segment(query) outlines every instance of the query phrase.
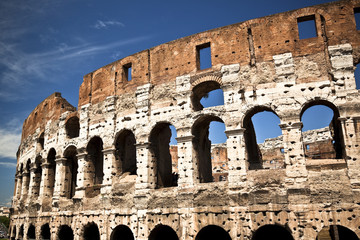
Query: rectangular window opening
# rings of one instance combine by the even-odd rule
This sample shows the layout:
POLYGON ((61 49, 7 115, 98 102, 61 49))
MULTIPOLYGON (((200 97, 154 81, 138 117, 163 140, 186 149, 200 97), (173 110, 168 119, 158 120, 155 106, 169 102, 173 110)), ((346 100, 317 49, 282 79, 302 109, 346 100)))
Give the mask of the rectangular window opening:
POLYGON ((360 30, 360 8, 354 8, 354 14, 356 26, 357 31, 358 30, 360 30))
POLYGON ((130 63, 128 64, 127 64, 123 66, 124 72, 124 74, 126 81, 131 81, 132 79, 132 64, 130 63))
POLYGON ((315 15, 309 15, 311 16, 307 16, 301 17, 297 19, 298 27, 299 39, 304 39, 317 37, 317 32, 315 19, 315 15))
POLYGON ((201 70, 205 69, 210 68, 212 67, 211 56, 211 51, 210 42, 198 46, 196 47, 197 51, 197 59, 198 69, 201 70))

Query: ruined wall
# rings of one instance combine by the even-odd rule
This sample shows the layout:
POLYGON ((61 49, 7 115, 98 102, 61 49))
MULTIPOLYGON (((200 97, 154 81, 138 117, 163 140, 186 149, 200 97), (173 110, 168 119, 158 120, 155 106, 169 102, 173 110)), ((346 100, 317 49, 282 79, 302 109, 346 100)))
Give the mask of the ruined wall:
POLYGON ((360 207, 360 98, 353 73, 359 61, 360 37, 354 14, 359 12, 360 1, 352 0, 324 4, 243 22, 178 39, 132 55, 103 67, 85 76, 79 91, 79 105, 77 111, 57 94, 51 96, 37 107, 24 124, 23 137, 19 150, 10 230, 12 239, 91 239, 116 239, 121 236, 127 239, 194 239, 201 240, 211 236, 220 239, 257 240, 270 235, 285 239, 323 239, 334 234, 341 239, 357 239, 360 235, 359 221, 360 207), (282 136, 261 145, 256 144, 256 138, 251 117, 262 111, 270 111, 279 117, 282 136), (316 104, 330 108, 335 114, 327 131, 302 132, 301 117, 306 110, 316 104), (209 139, 209 126, 212 121, 224 123, 227 139, 223 146, 214 147, 209 139), (199 100, 214 89, 222 89, 225 104, 204 108, 199 100), (316 31, 315 37, 300 39, 298 24, 304 21, 313 21, 316 31), (212 65, 202 70, 201 50, 210 48, 212 65), (170 126, 176 130, 177 146, 170 146, 170 126), (52 106, 49 110, 44 109, 47 102, 52 106), (35 113, 42 118, 36 121, 35 113))

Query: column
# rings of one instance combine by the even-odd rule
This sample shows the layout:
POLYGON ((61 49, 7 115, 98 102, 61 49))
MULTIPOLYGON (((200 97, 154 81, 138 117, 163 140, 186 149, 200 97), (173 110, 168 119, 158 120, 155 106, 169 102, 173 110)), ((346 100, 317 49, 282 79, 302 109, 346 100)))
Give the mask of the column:
POLYGON ((115 165, 113 165, 115 162, 115 153, 116 149, 111 147, 103 150, 103 160, 104 158, 103 167, 103 173, 104 173, 102 186, 101 190, 101 194, 105 195, 110 193, 111 192, 112 180, 113 177, 112 172, 112 167, 115 165))
POLYGON ((227 136, 227 154, 229 162, 228 161, 229 172, 228 176, 229 188, 236 188, 243 187, 246 183, 247 165, 246 149, 244 136, 245 128, 241 128, 239 129, 227 130, 225 132, 227 136))
POLYGON ((193 135, 188 136, 176 137, 178 148, 178 172, 179 170, 178 187, 181 188, 190 188, 194 186, 194 184, 199 182, 198 179, 198 168, 196 162, 193 160, 196 159, 195 154, 193 150, 193 143, 192 141, 194 137, 193 135))
MULTIPOLYGON (((22 175, 19 173, 17 173, 16 176, 16 187, 15 198, 13 200, 16 205, 18 205, 18 202, 21 197, 22 181, 22 175)), ((15 204, 14 205, 15 208, 15 204)))
POLYGON ((21 194, 22 192, 21 197, 21 201, 24 201, 27 197, 28 194, 30 173, 29 171, 25 169, 22 175, 22 187, 21 194))
POLYGON ((155 173, 155 163, 151 153, 150 152, 150 142, 148 142, 144 143, 136 144, 137 158, 137 176, 136 183, 135 187, 138 192, 142 190, 149 189, 154 189, 156 184, 155 173))
POLYGON ((65 193, 64 188, 66 172, 66 165, 67 159, 65 158, 58 158, 55 160, 56 164, 56 168, 55 179, 54 190, 53 199, 58 199, 61 197, 65 197, 65 193))
POLYGON ((35 194, 34 191, 35 190, 34 187, 36 179, 35 175, 36 170, 36 166, 35 164, 31 164, 30 170, 30 174, 29 177, 30 177, 29 182, 29 189, 27 201, 29 202, 32 200, 30 200, 34 195, 35 194))
POLYGON ((304 188, 304 184, 307 180, 307 176, 308 174, 306 168, 306 162, 302 138, 302 126, 303 126, 302 122, 290 122, 287 124, 281 124, 279 125, 282 130, 283 138, 284 150, 286 170, 287 184, 292 185, 290 188, 304 188))
POLYGON ((87 167, 88 163, 87 156, 87 152, 83 149, 78 149, 79 154, 77 154, 78 164, 77 184, 75 194, 73 197, 73 199, 81 199, 85 197, 85 188, 90 185, 89 179, 87 175, 87 167))

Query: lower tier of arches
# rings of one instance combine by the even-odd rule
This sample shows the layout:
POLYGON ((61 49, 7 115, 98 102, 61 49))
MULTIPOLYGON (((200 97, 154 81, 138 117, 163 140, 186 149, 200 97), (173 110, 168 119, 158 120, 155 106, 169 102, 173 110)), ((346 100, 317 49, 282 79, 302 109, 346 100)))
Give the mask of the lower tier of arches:
POLYGON ((295 240, 299 239, 308 240, 360 240, 360 208, 356 206, 347 207, 341 206, 329 209, 313 206, 311 211, 298 206, 291 210, 280 207, 276 210, 269 210, 258 208, 254 210, 244 207, 211 207, 172 209, 140 210, 125 211, 107 210, 86 211, 77 213, 61 212, 38 216, 13 215, 10 226, 10 239, 15 240, 21 239, 82 240, 136 240, 185 240, 189 239, 200 240, 210 240, 214 239, 229 240, 257 240, 268 239, 295 240))

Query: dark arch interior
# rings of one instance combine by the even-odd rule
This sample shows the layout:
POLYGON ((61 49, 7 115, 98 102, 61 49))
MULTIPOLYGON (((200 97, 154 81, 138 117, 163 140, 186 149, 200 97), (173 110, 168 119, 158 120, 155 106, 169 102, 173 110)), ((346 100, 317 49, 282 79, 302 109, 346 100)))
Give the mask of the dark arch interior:
POLYGON ((324 227, 319 233, 316 239, 317 240, 359 240, 359 239, 355 233, 351 230, 347 228, 340 225, 332 225, 329 227, 324 227))
POLYGON ((210 225, 201 229, 197 235, 195 239, 196 240, 231 240, 231 238, 228 232, 227 232, 222 228, 218 226, 214 225, 210 225))
POLYGON ((44 131, 39 137, 37 142, 39 147, 39 150, 43 150, 44 148, 44 131))
POLYGON ((268 239, 287 240, 294 240, 291 234, 288 230, 281 226, 275 225, 265 225, 256 230, 252 238, 252 240, 263 240, 268 239))
POLYGON ((50 166, 49 170, 49 174, 48 179, 49 179, 48 184, 51 194, 53 194, 55 183, 56 164, 55 160, 56 156, 56 152, 54 148, 51 148, 48 154, 47 160, 50 166))
POLYGON ((207 115, 202 117, 197 120, 193 126, 192 131, 193 137, 194 135, 193 142, 193 148, 194 148, 198 164, 199 178, 200 183, 212 182, 214 181, 212 171, 211 148, 211 142, 209 138, 209 131, 210 123, 214 121, 224 123, 219 117, 207 115))
MULTIPOLYGON (((303 119, 303 115, 305 111, 309 109, 310 107, 317 106, 321 105, 330 108, 333 112, 333 117, 330 123, 329 127, 331 134, 332 140, 331 144, 334 152, 334 157, 330 157, 326 155, 322 156, 313 156, 309 156, 309 153, 307 151, 307 146, 305 146, 305 152, 308 157, 315 158, 333 158, 340 159, 344 157, 343 154, 343 148, 344 150, 343 142, 343 138, 341 128, 341 124, 339 120, 338 119, 340 115, 338 110, 332 103, 322 100, 317 100, 319 101, 314 101, 309 103, 302 109, 301 116, 301 120, 303 119)), ((313 120, 316 121, 316 119, 313 120)))
POLYGON ((84 228, 84 240, 100 240, 100 235, 98 227, 95 223, 88 223, 84 228))
POLYGON ((156 171, 157 181, 156 188, 166 187, 177 186, 177 179, 175 179, 173 175, 172 162, 172 157, 170 153, 170 140, 172 135, 169 123, 158 123, 153 129, 150 134, 149 140, 151 144, 150 147, 151 152, 156 163, 156 171))
POLYGON ((171 227, 164 225, 158 225, 152 230, 149 236, 149 240, 178 240, 178 237, 176 233, 171 227))
POLYGON ((124 225, 118 225, 113 231, 111 235, 110 240, 134 240, 134 237, 132 232, 129 227, 128 227, 124 225))
POLYGON ((95 137, 90 140, 90 141, 87 147, 88 158, 89 156, 92 165, 89 170, 93 172, 94 185, 95 184, 102 184, 104 172, 103 174, 103 152, 102 154, 103 147, 103 143, 100 137, 95 137))
POLYGON ((67 159, 69 163, 66 167, 66 179, 68 179, 67 184, 68 184, 67 189, 67 196, 68 198, 72 198, 75 194, 76 183, 77 177, 78 166, 77 151, 76 147, 72 146, 65 150, 64 157, 67 159))
POLYGON ((124 130, 118 137, 115 144, 116 149, 116 153, 117 165, 118 163, 117 169, 119 173, 124 173, 128 172, 132 175, 136 175, 136 169, 137 171, 136 162, 136 146, 135 148, 136 140, 134 135, 131 131, 127 130, 124 130))
POLYGON ((16 226, 14 225, 12 229, 11 240, 15 240, 16 234, 16 226))
POLYGON ((30 225, 28 229, 27 234, 28 239, 34 239, 36 238, 35 233, 35 229, 34 225, 30 225))
POLYGON ((260 169, 264 168, 263 163, 263 158, 262 153, 257 142, 256 134, 252 119, 253 116, 257 114, 265 111, 268 112, 275 114, 277 116, 275 112, 274 113, 271 109, 264 107, 256 107, 250 111, 245 117, 243 122, 243 126, 245 129, 244 135, 245 139, 246 150, 249 170, 260 169))
POLYGON ((74 138, 79 136, 80 126, 79 122, 79 118, 75 116, 76 117, 71 117, 66 123, 66 127, 65 125, 67 136, 70 138, 74 138))
POLYGON ((44 240, 50 240, 51 236, 49 224, 46 224, 42 226, 41 229, 41 239, 44 240))
POLYGON ((200 101, 203 97, 208 95, 208 93, 214 90, 219 89, 220 89, 220 85, 218 82, 214 81, 205 81, 207 82, 203 82, 195 86, 192 91, 191 99, 193 107, 194 110, 197 111, 201 110, 204 108, 200 101))
POLYGON ((21 225, 20 229, 19 230, 19 235, 18 233, 19 237, 21 237, 22 238, 24 234, 24 225, 21 225))
POLYGON ((59 230, 58 237, 59 240, 73 240, 74 236, 73 234, 73 230, 71 229, 72 228, 66 225, 62 225, 59 230))

